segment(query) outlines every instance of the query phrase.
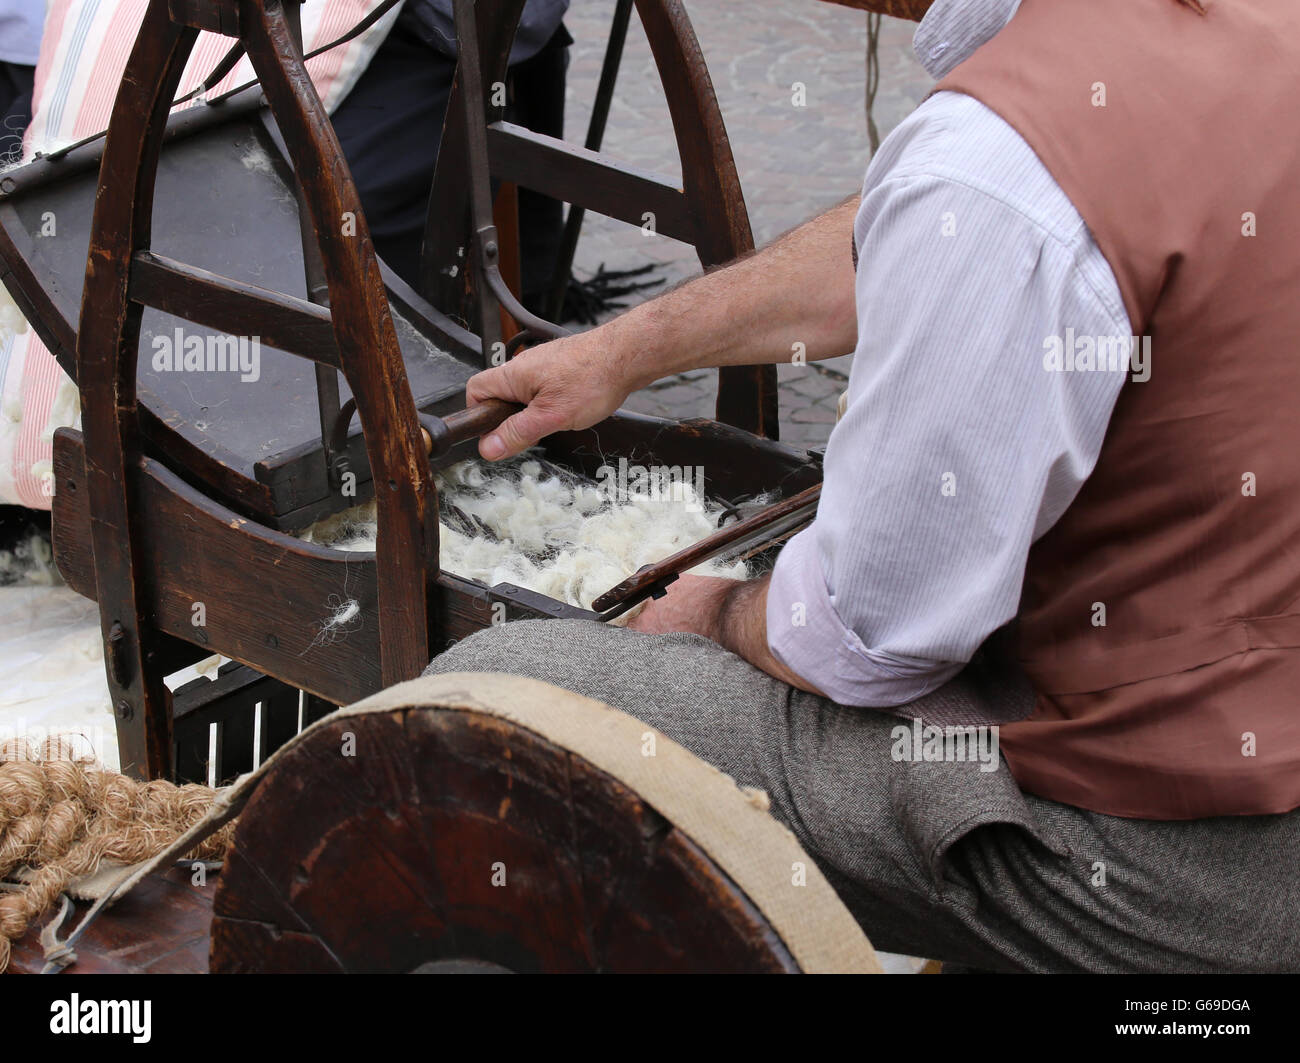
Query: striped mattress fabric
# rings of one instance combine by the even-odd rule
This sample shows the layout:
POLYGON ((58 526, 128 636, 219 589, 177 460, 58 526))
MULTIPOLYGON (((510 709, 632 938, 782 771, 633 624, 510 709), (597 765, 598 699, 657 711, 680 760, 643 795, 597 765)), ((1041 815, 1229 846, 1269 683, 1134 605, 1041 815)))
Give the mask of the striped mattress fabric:
MULTIPOLYGON (((148 0, 50 0, 33 93, 33 117, 24 141, 24 160, 101 131, 107 125, 118 87, 148 0)), ((81 416, 76 389, 31 329, 27 329, 5 292, 0 290, 0 457, 0 502, 49 510, 53 491, 51 467, 53 433, 58 427, 76 424, 81 416)), ((359 37, 308 61, 307 68, 327 109, 332 110, 349 92, 397 18, 399 4, 359 37)), ((309 0, 301 7, 304 49, 310 51, 340 37, 378 5, 379 0, 309 0)), ((198 86, 230 48, 231 39, 204 32, 199 36, 181 83, 180 96, 198 86)), ((213 97, 253 79, 252 69, 246 57, 210 92, 213 97)), ((197 99, 182 107, 203 105, 197 99)))

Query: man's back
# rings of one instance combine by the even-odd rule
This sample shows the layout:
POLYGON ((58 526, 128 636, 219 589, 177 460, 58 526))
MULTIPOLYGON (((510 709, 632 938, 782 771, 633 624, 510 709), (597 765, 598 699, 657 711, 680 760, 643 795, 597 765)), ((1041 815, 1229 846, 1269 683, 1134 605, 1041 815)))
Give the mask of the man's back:
MULTIPOLYGON (((1069 510, 1030 552, 1020 623, 1022 659, 1041 696, 1033 719, 1007 729, 1002 746, 1020 782, 1033 792, 1114 814, 1169 818, 1285 811, 1300 805, 1295 692, 1300 685, 1300 426, 1300 362, 1293 339, 1300 331, 1300 121, 1292 103, 1300 93, 1300 10, 1282 0, 1212 4, 1205 15, 1169 0, 1026 0, 1008 27, 939 85, 977 97, 1018 129, 1079 209, 1116 275, 1145 364, 1132 360, 1095 469, 1069 510)), ((1044 362, 1044 371, 1097 371, 1110 337, 1060 337, 1068 356, 1044 362)))

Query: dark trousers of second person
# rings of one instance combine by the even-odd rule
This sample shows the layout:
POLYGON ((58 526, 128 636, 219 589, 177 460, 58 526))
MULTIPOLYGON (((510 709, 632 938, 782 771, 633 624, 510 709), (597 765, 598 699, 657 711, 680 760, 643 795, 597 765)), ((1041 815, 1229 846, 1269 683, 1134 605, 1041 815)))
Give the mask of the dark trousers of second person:
POLYGON ((8 165, 21 160, 23 136, 31 119, 35 67, 11 62, 0 62, 0 117, 0 165, 8 165))
MULTIPOLYGON (((430 193, 456 62, 430 46, 400 18, 358 82, 333 115, 333 123, 358 189, 377 253, 408 283, 418 289, 419 260, 430 193)), ((566 64, 571 38, 562 25, 537 55, 509 67, 512 89, 506 117, 511 121, 549 136, 562 137, 566 64)), ((548 290, 563 230, 562 204, 526 189, 519 189, 522 301, 531 308, 538 307, 548 290)))

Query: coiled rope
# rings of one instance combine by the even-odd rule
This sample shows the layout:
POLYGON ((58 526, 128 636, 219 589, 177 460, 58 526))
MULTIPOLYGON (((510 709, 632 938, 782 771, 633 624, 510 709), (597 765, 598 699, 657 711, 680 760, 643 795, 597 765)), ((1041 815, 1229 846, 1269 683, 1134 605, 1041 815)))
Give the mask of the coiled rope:
MULTIPOLYGON (((71 884, 100 870, 104 864, 129 866, 156 856, 205 815, 219 791, 198 784, 177 785, 164 781, 141 782, 115 772, 96 770, 94 758, 77 751, 68 740, 53 736, 34 749, 23 740, 0 743, 0 881, 6 884, 0 896, 0 973, 8 967, 12 944, 26 933, 31 923, 53 907, 71 884)), ((197 845, 187 856, 192 859, 219 860, 229 844, 233 822, 197 845)))

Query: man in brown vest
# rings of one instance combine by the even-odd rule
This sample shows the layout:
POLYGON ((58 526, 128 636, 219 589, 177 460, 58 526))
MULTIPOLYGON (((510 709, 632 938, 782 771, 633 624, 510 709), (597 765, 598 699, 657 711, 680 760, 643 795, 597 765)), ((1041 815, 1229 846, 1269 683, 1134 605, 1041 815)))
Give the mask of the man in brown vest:
POLYGON ((553 430, 594 424, 636 387, 683 368, 786 360, 795 341, 814 359, 856 350, 846 414, 828 443, 824 496, 816 523, 788 543, 770 576, 744 583, 686 577, 634 622, 639 635, 578 622, 509 625, 456 646, 431 668, 526 673, 604 700, 659 727, 745 784, 762 787, 880 947, 998 970, 1300 970, 1300 392, 1300 6, 1284 0, 936 0, 917 31, 917 53, 939 81, 935 92, 881 147, 857 200, 805 225, 760 254, 692 283, 589 334, 538 348, 471 381, 470 394, 529 403, 481 448, 491 459, 516 452, 553 430))

